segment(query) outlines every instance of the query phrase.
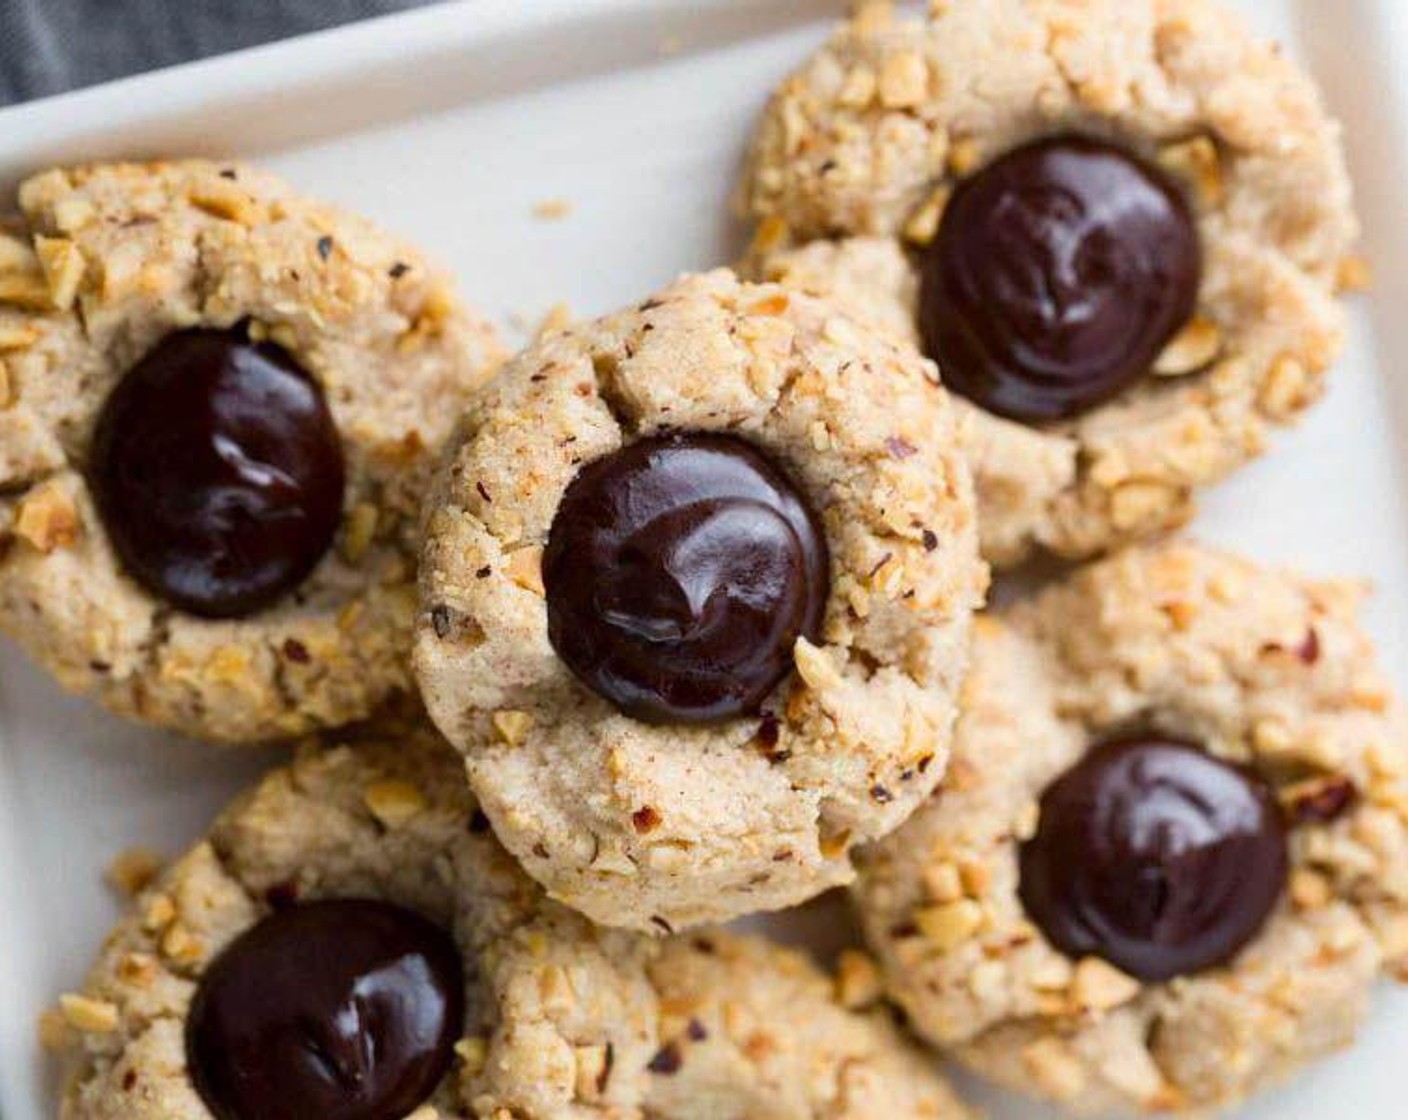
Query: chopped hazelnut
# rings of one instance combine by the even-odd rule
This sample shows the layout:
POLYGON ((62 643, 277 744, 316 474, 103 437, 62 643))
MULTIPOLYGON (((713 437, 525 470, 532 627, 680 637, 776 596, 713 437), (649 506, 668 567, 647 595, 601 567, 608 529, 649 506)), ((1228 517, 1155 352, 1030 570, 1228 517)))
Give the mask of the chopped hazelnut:
POLYGON ((1134 999, 1140 993, 1140 985, 1137 980, 1099 958, 1090 957, 1082 960, 1076 966, 1071 985, 1071 995, 1076 1004, 1083 1009, 1106 1011, 1122 1005, 1134 999))
POLYGON ((119 1010, 116 1004, 109 1001, 96 999, 79 994, 66 993, 59 997, 60 1012, 71 1027, 83 1033, 111 1033, 117 1031, 120 1021, 119 1010))
POLYGON ((827 654, 804 637, 798 637, 794 647, 794 659, 798 673, 808 688, 815 692, 822 692, 834 689, 843 684, 843 677, 827 654))
POLYGON ((1202 204, 1208 207, 1220 206, 1226 193, 1220 155, 1213 140, 1205 135, 1188 140, 1168 145, 1159 153, 1158 162, 1166 170, 1190 182, 1194 187, 1202 204))
POLYGON ((1215 361, 1222 348, 1221 331, 1214 321, 1202 317, 1195 317, 1170 341, 1154 363, 1153 372, 1158 375, 1170 377, 1183 376, 1205 369, 1215 361))
POLYGON ((515 585, 540 597, 546 596, 542 575, 543 548, 536 546, 531 546, 514 551, 509 555, 505 568, 506 573, 515 585))
POLYGON ((878 79, 878 87, 881 104, 888 109, 911 109, 921 104, 927 95, 929 86, 929 75, 927 63, 921 55, 911 50, 888 57, 881 67, 878 79))
POLYGON ((73 306, 86 269, 86 261, 74 241, 62 238, 41 237, 36 238, 36 250, 50 293, 50 299, 54 307, 60 310, 70 310, 73 306))
POLYGON ((493 713, 491 719, 495 729, 504 743, 511 747, 516 747, 522 744, 536 721, 530 713, 512 710, 501 710, 493 713))
POLYGON ((34 489, 20 502, 14 525, 14 535, 44 554, 72 546, 77 540, 81 525, 78 511, 66 490, 56 482, 49 482, 34 489))
POLYGON ((947 952, 971 938, 982 927, 984 920, 982 908, 975 902, 969 899, 961 899, 954 902, 923 908, 916 912, 914 920, 924 938, 942 952, 947 952))
POLYGON ((373 815, 388 829, 399 829, 426 809, 427 804, 424 796, 418 788, 406 781, 390 779, 370 783, 363 791, 364 802, 373 815))
POLYGON ((878 1002, 882 994, 882 987, 879 972, 874 962, 867 954, 854 950, 845 950, 837 961, 836 992, 838 1001, 847 1009, 856 1010, 868 1008, 878 1002))

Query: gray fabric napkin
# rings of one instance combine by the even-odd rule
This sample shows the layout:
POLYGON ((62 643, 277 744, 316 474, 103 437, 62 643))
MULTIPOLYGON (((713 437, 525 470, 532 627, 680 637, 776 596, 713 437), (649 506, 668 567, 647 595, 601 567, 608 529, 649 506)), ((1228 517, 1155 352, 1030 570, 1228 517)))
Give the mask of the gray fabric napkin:
POLYGON ((0 0, 0 104, 7 104, 365 18, 424 5, 435 0, 0 0))

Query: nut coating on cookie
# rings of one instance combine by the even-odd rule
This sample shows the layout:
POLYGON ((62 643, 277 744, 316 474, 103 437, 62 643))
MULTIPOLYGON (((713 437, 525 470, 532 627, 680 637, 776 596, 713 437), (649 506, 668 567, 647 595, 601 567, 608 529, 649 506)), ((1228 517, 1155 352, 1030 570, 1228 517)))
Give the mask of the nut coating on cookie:
POLYGON ((466 758, 470 781, 499 839, 552 894, 602 924, 660 933, 797 903, 851 877, 850 848, 896 827, 942 779, 975 607, 986 589, 971 485, 951 404, 933 363, 819 300, 717 271, 685 277, 622 311, 544 332, 471 403, 428 505, 414 669, 431 717, 466 758))
POLYGON ((463 778, 463 761, 408 709, 304 747, 228 807, 201 841, 157 875, 113 930, 83 988, 61 998, 68 1074, 59 1111, 68 1120, 483 1120, 717 1120, 721 1115, 831 1120, 841 1098, 847 1120, 973 1120, 927 1056, 905 1038, 872 993, 836 983, 802 954, 764 940, 715 929, 665 940, 598 929, 532 885, 489 833, 463 778))
POLYGON ((107 532, 130 573, 151 592, 173 605, 205 618, 243 617, 269 606, 296 588, 330 549, 342 515, 344 464, 340 438, 321 388, 287 353, 271 343, 252 343, 242 331, 188 330, 168 335, 129 371, 108 398, 97 420, 89 469, 90 483, 107 532))
POLYGON ((1202 271, 1198 232, 1178 184, 1114 146, 1078 136, 1047 138, 1010 152, 961 185, 945 209, 937 237, 923 254, 918 315, 923 338, 950 388, 995 413, 1024 421, 1047 421, 1077 416, 1145 377, 1162 350, 1193 315, 1202 271))
POLYGON ((866 4, 777 89, 756 133, 744 194, 758 226, 745 266, 752 275, 844 303, 852 312, 931 354, 957 398, 980 499, 984 557, 1007 568, 1043 552, 1080 560, 1179 526, 1192 516, 1197 495, 1265 451, 1274 430, 1296 419, 1318 401, 1347 326, 1340 288, 1359 232, 1340 131, 1311 78, 1272 42, 1257 39, 1221 0, 994 0, 917 5, 866 4))
POLYGON ((782 469, 746 441, 727 435, 692 433, 643 439, 586 466, 564 493, 543 559, 550 639, 558 653, 586 683, 629 714, 649 721, 715 722, 753 712, 791 670, 793 645, 800 636, 816 641, 829 589, 827 546, 816 514, 782 469))
POLYGON ((893 834, 859 855, 858 911, 888 987, 920 1034, 999 1083, 1092 1116, 1210 1111, 1232 1106, 1352 1041, 1380 975, 1401 975, 1408 956, 1408 712, 1388 690, 1358 616, 1364 590, 1350 582, 1313 580, 1177 541, 1128 549, 1052 582, 1036 595, 980 620, 949 776, 941 793, 893 834))
POLYGON ((502 353, 492 328, 460 304, 448 280, 416 250, 357 216, 335 209, 248 165, 199 159, 64 167, 33 176, 18 188, 19 220, 0 233, 0 256, 55 283, 51 307, 0 298, 0 334, 8 339, 0 388, 0 525, 18 524, 25 547, 0 550, 0 629, 67 688, 92 697, 119 714, 199 739, 246 744, 282 740, 364 719, 393 693, 407 690, 419 513, 433 468, 460 406, 492 372, 502 353))

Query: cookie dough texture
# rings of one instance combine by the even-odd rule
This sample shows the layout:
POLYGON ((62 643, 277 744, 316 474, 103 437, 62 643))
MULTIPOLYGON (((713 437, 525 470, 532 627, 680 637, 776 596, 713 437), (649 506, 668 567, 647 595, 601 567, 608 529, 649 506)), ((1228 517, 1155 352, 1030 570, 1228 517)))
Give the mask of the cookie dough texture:
POLYGON ((1296 418, 1320 396, 1325 372, 1340 348, 1344 316, 1335 294, 1357 231, 1339 132, 1309 79, 1273 46, 1254 41, 1240 22, 1212 0, 940 0, 925 18, 902 18, 871 2, 776 93, 761 125, 744 191, 746 209, 761 222, 749 271, 836 299, 916 343, 917 254, 936 234, 945 200, 958 182, 998 156, 1036 137, 1077 132, 1119 141, 1185 183, 1204 245, 1205 271, 1196 318, 1139 385, 1075 420, 1039 427, 1022 426, 961 401, 980 500, 984 552, 995 564, 1012 565, 1038 550, 1079 558, 1178 524, 1191 515, 1195 490, 1219 480, 1262 451, 1271 430, 1296 418))
POLYGON ((796 903, 850 878, 851 844, 892 831, 924 799, 942 775, 969 642, 971 614, 985 589, 968 471, 957 444, 952 414, 932 364, 874 334, 821 301, 717 272, 685 278, 636 308, 548 335, 516 359, 472 405, 429 507, 415 667, 429 710, 444 733, 467 754, 471 782, 500 839, 553 896, 607 925, 662 931, 796 903), (830 548, 833 580, 821 644, 796 643, 796 673, 767 704, 766 715, 710 727, 652 726, 628 718, 577 681, 549 644, 541 555, 561 496, 582 464, 665 428, 730 431, 753 441, 781 463, 819 513, 830 548))
POLYGON ((415 531, 433 453, 447 436, 453 413, 500 356, 491 328, 460 309, 447 284, 417 253, 356 218, 305 199, 274 178, 244 166, 191 162, 53 170, 26 181, 19 194, 23 217, 0 241, 0 627, 69 689, 94 696, 122 714, 213 740, 266 740, 364 718, 385 694, 410 686, 407 654, 414 611, 415 531), (190 327, 230 327, 242 322, 291 353, 323 386, 342 437, 348 472, 344 526, 334 549, 296 594, 271 609, 241 621, 204 621, 160 603, 123 573, 96 514, 84 476, 89 437, 104 400, 130 366, 169 332, 190 327))
POLYGON ((1353 1038, 1377 975, 1408 964, 1408 723, 1388 692, 1356 617, 1363 591, 1355 584, 1309 581, 1185 544, 1128 551, 1087 569, 1002 617, 981 620, 949 777, 935 801, 865 857, 856 897, 891 990, 918 1031, 988 1076, 1087 1113, 1219 1108, 1235 1103, 1353 1038), (1098 960, 1071 961, 1057 952, 1026 919, 1018 895, 1018 842, 1034 832, 1041 792, 1091 746, 1129 727, 1147 727, 1203 744, 1218 756, 1251 766, 1272 784, 1294 827, 1288 895, 1262 932, 1230 965, 1160 985, 1144 985, 1098 960))
POLYGON ((83 992, 64 999, 77 1069, 64 1094, 65 1120, 210 1120, 185 1071, 184 1020, 201 974, 223 947, 267 913, 270 899, 376 898, 418 910, 451 931, 463 951, 468 981, 467 1024, 455 1066, 415 1120, 752 1120, 763 1116, 777 1120, 965 1120, 969 1115, 923 1056, 902 1039, 885 1011, 849 1012, 838 1001, 832 981, 799 955, 759 940, 712 932, 666 941, 599 929, 546 899, 501 850, 476 814, 456 755, 430 731, 359 729, 338 746, 310 746, 227 810, 205 840, 168 869, 109 937, 83 992))

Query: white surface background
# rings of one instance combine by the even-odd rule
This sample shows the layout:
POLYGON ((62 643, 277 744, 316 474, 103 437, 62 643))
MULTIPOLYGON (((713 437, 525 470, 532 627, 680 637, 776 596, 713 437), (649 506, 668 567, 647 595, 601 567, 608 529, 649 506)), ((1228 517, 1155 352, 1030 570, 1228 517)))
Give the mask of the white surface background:
MULTIPOLYGON (((843 0, 468 0, 0 112, 0 190, 51 160, 189 153, 254 156, 307 190, 361 210, 425 245, 460 274, 465 294, 515 333, 559 300, 593 314, 633 300, 681 271, 728 261, 740 243, 726 203, 750 127, 768 89, 820 39, 843 0), (564 221, 535 219, 533 205, 558 198, 572 205, 564 221)), ((1396 682, 1408 685, 1408 541, 1403 470, 1408 437, 1408 215, 1402 201, 1408 173, 1408 10, 1404 0, 1233 0, 1255 23, 1311 63, 1346 122, 1378 288, 1356 314, 1352 342, 1326 402, 1301 429, 1279 440, 1270 456, 1209 497, 1195 535, 1322 574, 1359 573, 1380 586, 1369 620, 1396 682)), ((0 1109, 6 1120, 32 1120, 52 1113, 49 1074, 35 1044, 34 1018, 61 991, 75 986, 118 908, 99 879, 113 852, 138 843, 177 854, 232 792, 275 758, 195 746, 129 727, 59 692, 6 646, 0 657, 0 1109)), ((1254 1120, 1322 1120, 1333 1113, 1371 1120, 1404 1116, 1401 1064, 1408 1037, 1408 994, 1385 991, 1361 1044, 1246 1112, 1254 1120)), ((1033 1106, 980 1092, 996 1120, 1045 1117, 1033 1106)))

